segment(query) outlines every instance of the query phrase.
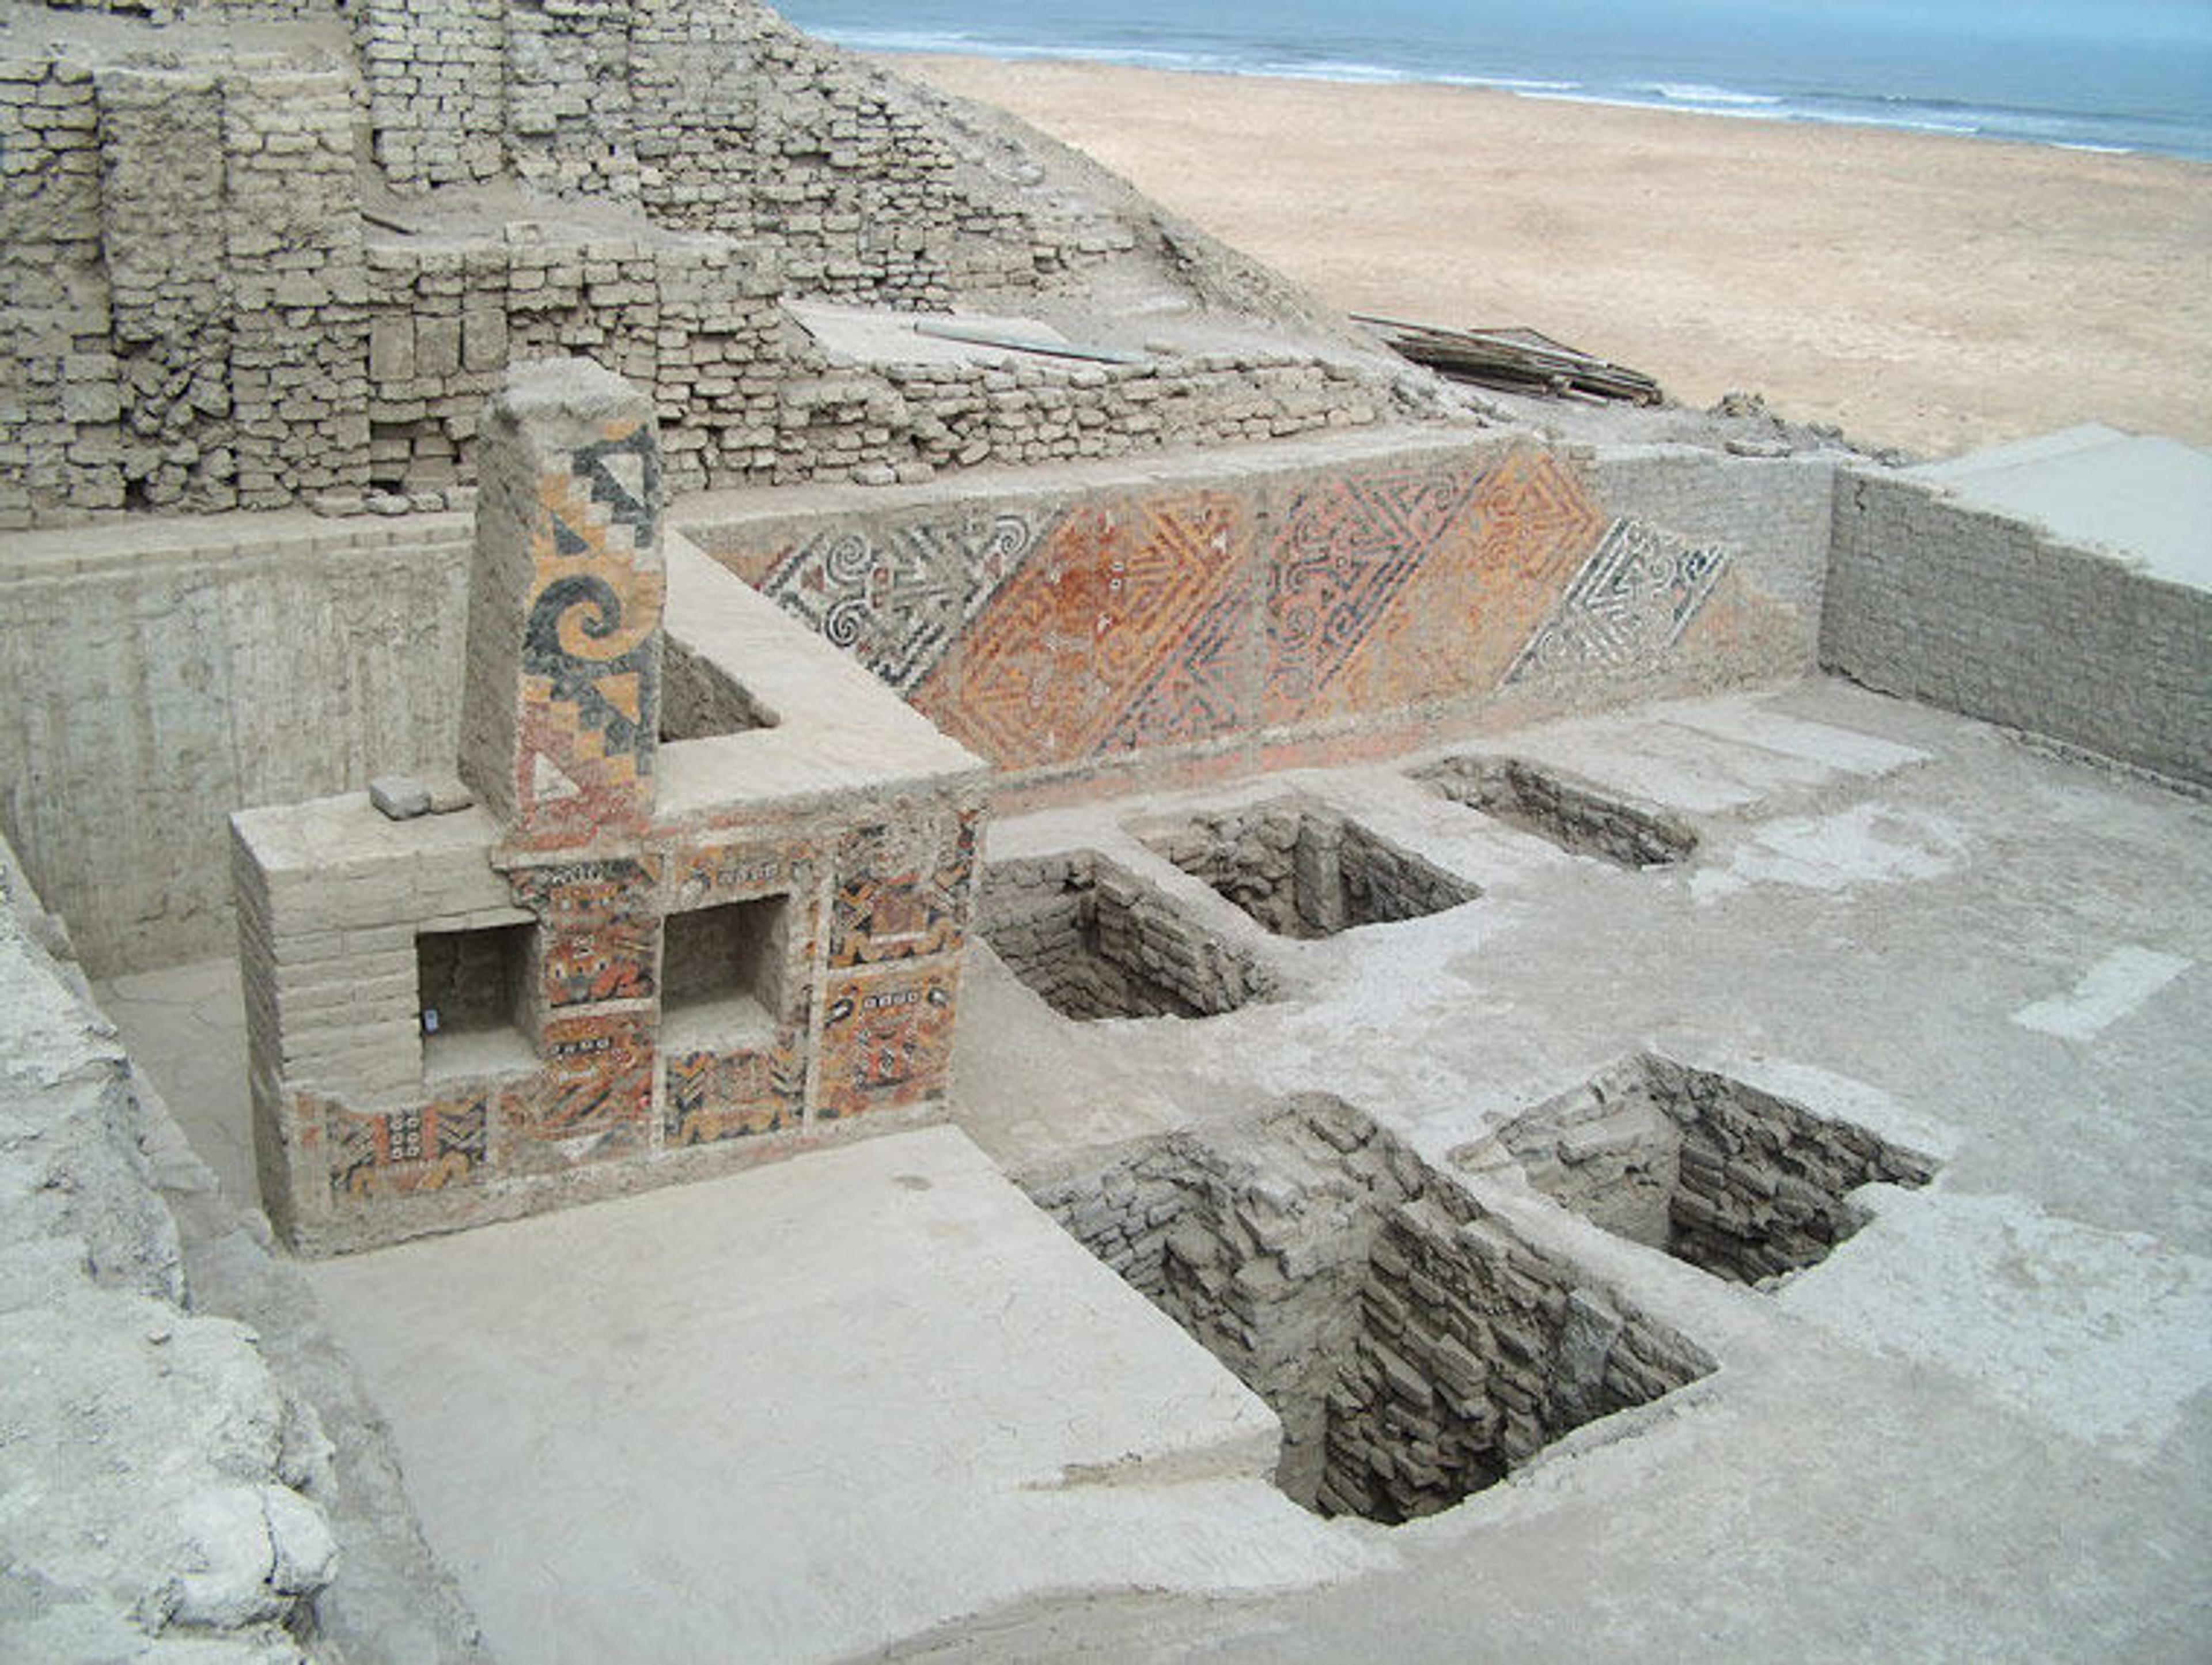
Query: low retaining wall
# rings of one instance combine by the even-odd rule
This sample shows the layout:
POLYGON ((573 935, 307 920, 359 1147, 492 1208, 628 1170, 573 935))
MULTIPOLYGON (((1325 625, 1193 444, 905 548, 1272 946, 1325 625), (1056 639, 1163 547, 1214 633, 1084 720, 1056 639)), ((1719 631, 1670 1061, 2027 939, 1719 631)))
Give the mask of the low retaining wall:
POLYGON ((1878 690, 2057 739, 2178 779, 2212 786, 2212 592, 2146 575, 2122 559, 2060 541, 2032 524, 1963 505, 1919 483, 1853 473, 1838 481, 1830 580, 1820 644, 1822 665, 1878 690))

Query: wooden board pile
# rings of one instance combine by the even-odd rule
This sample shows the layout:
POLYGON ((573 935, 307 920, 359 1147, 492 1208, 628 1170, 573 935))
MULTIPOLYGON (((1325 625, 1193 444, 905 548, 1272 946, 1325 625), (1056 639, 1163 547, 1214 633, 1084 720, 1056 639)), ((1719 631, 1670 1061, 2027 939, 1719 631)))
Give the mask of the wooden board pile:
POLYGON ((1584 394, 1644 404, 1659 404, 1664 397, 1659 386, 1647 375, 1573 349, 1529 329, 1459 330, 1355 313, 1355 320, 1374 331, 1395 353, 1452 379, 1512 392, 1584 394))

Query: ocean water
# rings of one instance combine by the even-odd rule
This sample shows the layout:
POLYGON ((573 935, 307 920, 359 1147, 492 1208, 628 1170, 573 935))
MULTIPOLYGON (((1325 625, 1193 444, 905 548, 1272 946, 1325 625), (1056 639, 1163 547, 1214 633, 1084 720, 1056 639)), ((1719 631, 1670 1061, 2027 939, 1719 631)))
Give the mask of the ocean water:
POLYGON ((1097 60, 1168 69, 1369 81, 1419 81, 1493 87, 1527 96, 1623 104, 1760 119, 1852 123, 2102 150, 2150 152, 2212 161, 2212 0, 789 0, 779 8, 797 25, 855 49, 1097 60))

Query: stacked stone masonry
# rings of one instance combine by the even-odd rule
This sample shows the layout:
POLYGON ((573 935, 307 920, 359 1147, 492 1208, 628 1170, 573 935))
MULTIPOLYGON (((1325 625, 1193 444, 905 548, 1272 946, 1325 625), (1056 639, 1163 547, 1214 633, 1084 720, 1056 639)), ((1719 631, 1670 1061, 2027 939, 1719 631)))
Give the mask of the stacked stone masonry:
POLYGON ((1164 1016, 1188 1018, 1217 1015, 1273 995, 1273 977, 1249 956, 1190 920, 1171 898, 1108 860, 1087 851, 996 863, 985 871, 976 911, 976 929, 1018 977, 1061 1014, 1080 1020, 1164 1016))
POLYGON ((1034 284, 1132 242, 1128 231, 1006 209, 974 187, 975 167, 915 93, 741 0, 575 0, 538 9, 471 1, 370 0, 356 20, 379 164, 395 185, 419 188, 514 176, 548 193, 635 202, 659 226, 776 241, 787 253, 790 281, 808 292, 942 309, 959 293, 1034 284))
POLYGON ((1613 793, 1555 770, 1512 758, 1458 755, 1417 770, 1415 777, 1451 800, 1535 834, 1571 852, 1590 854, 1628 869, 1667 865, 1687 859, 1697 849, 1698 834, 1686 820, 1658 805, 1632 804, 1613 793))
POLYGON ((1874 1182, 1921 1186, 1933 1178, 1935 1162, 1851 1123, 1827 1117, 1728 1077, 1648 1054, 1626 1061, 1587 1085, 1506 1125, 1489 1145, 1462 1154, 1475 1167, 1510 1156, 1539 1191, 1607 1230, 1735 1282, 1756 1284, 1815 1265, 1863 1224, 1864 1215, 1848 1200, 1852 1190, 1874 1182))
POLYGON ((1394 409, 1391 374, 1292 353, 1156 355, 1139 366, 834 364, 781 307, 784 293, 937 311, 1058 281, 1136 246, 1122 213, 1041 191, 1009 208, 1005 161, 942 105, 742 3, 512 7, 474 0, 391 0, 352 9, 272 7, 267 15, 352 19, 357 73, 279 55, 246 57, 192 41, 74 61, 33 56, 0 59, 0 284, 19 329, 0 349, 0 530, 125 508, 199 512, 305 502, 329 512, 442 508, 472 482, 475 412, 500 368, 530 356, 580 352, 650 388, 660 409, 676 489, 823 479, 916 479, 943 469, 1220 444, 1380 421, 1394 409), (355 132, 364 111, 386 185, 500 184, 592 200, 591 228, 528 221, 461 235, 365 209, 355 132))
POLYGON ((1584 1422, 1656 1399, 1713 1368, 1699 1348, 1641 1314, 1575 1267, 1528 1244, 1361 1111, 1326 1096, 1308 1096, 1251 1120, 1170 1135, 1118 1153, 1103 1168, 1035 1177, 1031 1194, 1064 1227, 1189 1331, 1278 1411, 1285 1434, 1278 1484, 1308 1508, 1395 1523, 1449 1508, 1584 1422))
POLYGON ((0 64, 0 143, 9 160, 0 191, 0 270, 19 328, 0 367, 9 436, 0 454, 0 526, 22 526, 104 508, 269 508, 362 487, 368 466, 366 307, 349 81, 340 74, 246 66, 156 71, 20 59, 0 64))
POLYGON ((1146 843, 1176 866, 1199 878, 1275 934, 1304 939, 1323 937, 1360 926, 1423 917, 1477 898, 1479 888, 1395 846, 1362 825, 1319 804, 1286 799, 1233 810, 1206 812, 1163 829, 1136 829, 1146 843))
POLYGON ((474 479, 475 420, 506 363, 562 354, 583 355, 651 389, 660 413, 672 489, 687 492, 747 483, 920 481, 947 470, 1136 454, 1165 447, 1224 445, 1373 423, 1390 411, 1391 392, 1368 373, 1285 354, 1206 355, 1126 366, 923 364, 870 368, 834 364, 778 301, 788 274, 754 247, 717 235, 585 239, 537 223, 510 225, 501 238, 465 240, 378 237, 368 245, 372 449, 368 486, 418 503, 474 479))

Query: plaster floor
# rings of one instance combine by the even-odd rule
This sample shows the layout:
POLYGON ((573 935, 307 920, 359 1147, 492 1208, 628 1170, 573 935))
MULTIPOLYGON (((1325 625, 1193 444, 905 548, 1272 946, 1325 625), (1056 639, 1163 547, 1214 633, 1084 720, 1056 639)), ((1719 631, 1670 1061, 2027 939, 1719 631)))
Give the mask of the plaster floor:
MULTIPOLYGON (((1821 682, 1545 726, 1437 748, 1530 757, 1681 811, 1704 841, 1680 866, 1626 872, 1472 812, 1407 778, 1411 759, 1000 819, 992 857, 1081 847, 1109 854, 1277 971, 1284 998, 1216 1018, 1068 1022, 978 947, 963 998, 955 1127, 891 1138, 752 1173, 312 1267, 331 1319, 390 1417, 427 1535, 459 1572, 502 1657, 658 1661, 853 1656, 1489 1659, 2201 1659, 2212 1579, 2212 806, 1949 715, 1821 682), (1481 1202, 1715 1356, 1716 1373, 1652 1406, 1589 1425, 1459 1509, 1396 1529, 1304 1516, 1255 1478, 1251 1403, 1207 1358, 1030 1208, 1008 1181, 1123 1139, 1322 1087, 1397 1127, 1433 1161, 1640 1048, 1729 1072, 1942 1157, 1931 1187, 1868 1192, 1873 1221, 1826 1262, 1765 1292, 1725 1284, 1569 1217, 1504 1173, 1468 1175, 1481 1202), (1297 787, 1485 890, 1462 908, 1309 943, 1278 939, 1133 841, 1123 823, 1297 787)), ((203 966, 111 985, 109 1007, 202 1148, 240 1120, 243 1093, 181 1066, 221 1023, 222 972, 203 966)))

